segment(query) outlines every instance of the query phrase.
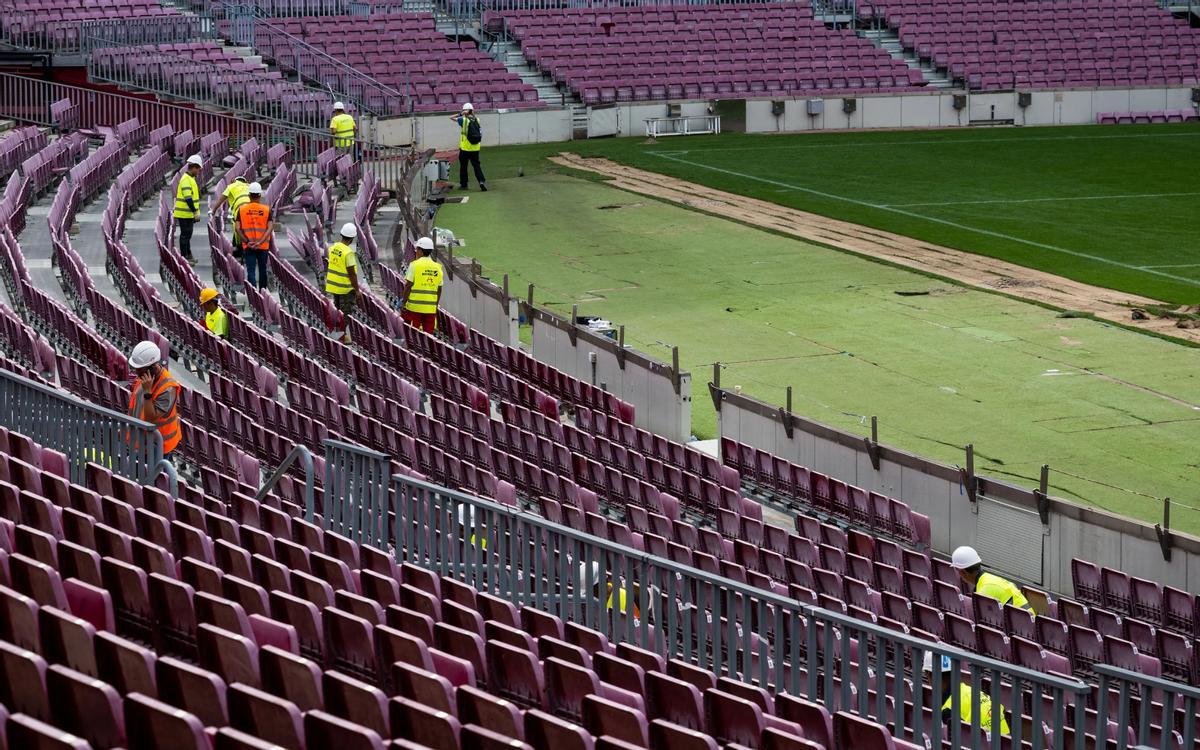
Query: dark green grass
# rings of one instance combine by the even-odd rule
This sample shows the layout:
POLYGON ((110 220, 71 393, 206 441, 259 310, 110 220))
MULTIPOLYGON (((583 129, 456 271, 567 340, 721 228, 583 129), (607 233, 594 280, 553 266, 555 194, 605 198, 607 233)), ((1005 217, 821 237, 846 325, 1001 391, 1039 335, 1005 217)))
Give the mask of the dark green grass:
POLYGON ((1172 125, 844 133, 774 136, 732 134, 664 140, 624 139, 489 150, 485 157, 493 177, 512 177, 521 167, 530 175, 549 167, 542 157, 564 150, 593 155, 721 189, 1009 261, 1088 283, 1176 303, 1200 303, 1200 125, 1172 125))

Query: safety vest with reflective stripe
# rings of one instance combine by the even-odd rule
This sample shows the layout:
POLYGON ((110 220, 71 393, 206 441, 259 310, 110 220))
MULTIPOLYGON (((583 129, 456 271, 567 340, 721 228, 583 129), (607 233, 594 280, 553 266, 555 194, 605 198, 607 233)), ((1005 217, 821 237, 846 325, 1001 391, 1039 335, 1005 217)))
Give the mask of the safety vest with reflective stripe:
POLYGON ((405 309, 415 313, 426 314, 433 314, 437 312, 437 306, 440 288, 443 282, 443 269, 441 264, 427 257, 419 257, 410 264, 413 274, 412 286, 405 304, 405 309))
MULTIPOLYGON (((618 609, 623 614, 627 614, 628 596, 627 588, 621 588, 617 591, 618 609)), ((613 609, 614 587, 611 582, 607 584, 607 598, 606 605, 609 610, 613 609)), ((633 613, 634 617, 640 617, 640 610, 635 600, 633 603, 633 613)))
POLYGON ((250 201, 240 207, 238 215, 241 235, 247 246, 262 249, 267 249, 259 246, 267 235, 267 231, 270 221, 270 209, 265 203, 250 201))
MULTIPOLYGON (((972 717, 972 690, 970 684, 960 683, 959 690, 959 713, 962 721, 969 724, 972 717)), ((989 696, 981 692, 979 696, 980 716, 980 728, 992 733, 993 723, 992 702, 989 696)), ((1009 735, 1010 731, 1002 711, 999 716, 999 730, 1002 735, 1009 735)), ((952 708, 952 696, 947 698, 940 710, 945 711, 952 708)))
POLYGON ((239 181, 235 181, 229 185, 225 192, 229 207, 231 218, 236 217, 238 211, 242 206, 249 202, 249 184, 239 181))
MULTIPOLYGON (((156 420, 144 420, 154 425, 162 437, 164 455, 171 453, 179 444, 181 437, 181 427, 178 412, 178 400, 181 387, 171 376, 167 370, 163 369, 151 390, 151 401, 155 400, 169 389, 176 388, 176 398, 169 413, 156 420)), ((143 419, 143 410, 140 397, 142 388, 140 383, 132 390, 128 410, 129 415, 139 419, 143 419)))
POLYGON ((984 572, 978 577, 975 592, 996 599, 1002 605, 1009 604, 1032 611, 1028 601, 1017 586, 1006 579, 984 572))
POLYGON ((173 215, 176 219, 195 219, 197 215, 197 210, 199 203, 199 189, 196 179, 191 175, 185 172, 180 178, 177 189, 173 215))
POLYGON ((223 337, 227 337, 228 333, 228 321, 226 313, 222 308, 218 307, 213 313, 206 313, 206 326, 209 331, 218 336, 223 337))
POLYGON ((461 122, 460 147, 460 151, 480 151, 482 143, 471 144, 467 137, 469 125, 473 118, 463 117, 460 118, 461 122))
POLYGON ((356 130, 356 124, 354 118, 348 114, 342 113, 332 117, 330 124, 333 134, 334 142, 334 146, 340 148, 347 148, 354 145, 356 130))
POLYGON ((354 259, 354 250, 349 246, 341 242, 337 242, 329 247, 328 264, 326 275, 325 292, 335 295, 341 295, 351 293, 353 289, 348 271, 348 260, 354 259))

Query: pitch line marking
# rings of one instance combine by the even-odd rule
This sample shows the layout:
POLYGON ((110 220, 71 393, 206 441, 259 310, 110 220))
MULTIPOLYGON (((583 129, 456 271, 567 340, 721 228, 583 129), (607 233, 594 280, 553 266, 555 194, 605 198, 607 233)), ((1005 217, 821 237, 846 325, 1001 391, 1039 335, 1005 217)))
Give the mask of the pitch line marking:
POLYGON ((1200 267, 1200 263, 1193 263, 1191 264, 1180 264, 1156 265, 1140 266, 1139 268, 1144 270, 1147 269, 1172 268, 1187 268, 1200 267))
MULTIPOLYGON (((1132 133, 1112 135, 1066 136, 1044 136, 1013 138, 973 138, 926 140, 902 140, 880 141, 868 143, 861 141, 843 141, 826 143, 792 144, 769 146, 721 147, 695 150, 706 152, 720 152, 833 148, 856 148, 865 146, 888 145, 948 145, 1017 142, 1074 141, 1162 138, 1181 137, 1185 138, 1200 137, 1200 132, 1173 132, 1171 133, 1132 133)), ((659 155, 681 155, 689 153, 689 150, 650 151, 659 155)))
POLYGON ((990 230, 983 229, 890 206, 834 194, 814 189, 700 163, 663 154, 655 154, 670 160, 708 170, 779 187, 789 188, 829 199, 889 212, 962 230, 1043 249, 1075 257, 1084 258, 1100 263, 1170 279, 1193 286, 1200 286, 1200 281, 1193 279, 1157 270, 1125 263, 1107 258, 1044 243, 1037 242, 990 230))
POLYGON ((882 207, 910 207, 933 206, 975 205, 988 204, 1016 204, 1067 201, 1085 201, 1119 199, 1140 199, 1174 197, 1187 197, 1200 196, 1200 192, 1181 192, 1177 193, 1135 194, 1063 197, 1049 197, 1025 199, 1003 199, 936 202, 903 203, 897 204, 878 204, 882 207))

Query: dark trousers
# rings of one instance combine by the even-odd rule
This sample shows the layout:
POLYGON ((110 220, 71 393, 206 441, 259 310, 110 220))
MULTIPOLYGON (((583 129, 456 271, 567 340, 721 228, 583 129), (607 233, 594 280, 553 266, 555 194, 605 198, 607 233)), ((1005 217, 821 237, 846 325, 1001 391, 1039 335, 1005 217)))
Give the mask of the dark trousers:
POLYGON ((268 278, 268 250, 254 249, 246 245, 243 249, 243 260, 245 265, 248 283, 260 290, 267 288, 268 278))
POLYGON ((480 156, 480 151, 468 151, 460 150, 459 154, 460 174, 459 184, 462 189, 466 189, 468 185, 468 164, 472 165, 477 182, 482 186, 485 182, 485 177, 481 167, 480 156))
POLYGON ((191 258, 191 240, 195 223, 195 219, 183 218, 177 218, 179 246, 180 253, 185 258, 191 258))

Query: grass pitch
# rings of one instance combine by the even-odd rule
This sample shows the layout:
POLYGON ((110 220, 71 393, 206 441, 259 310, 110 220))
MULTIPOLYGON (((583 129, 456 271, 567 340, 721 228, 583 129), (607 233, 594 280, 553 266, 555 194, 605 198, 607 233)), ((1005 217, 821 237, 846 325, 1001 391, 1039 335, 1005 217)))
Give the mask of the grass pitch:
MULTIPOLYGON (((509 273, 514 285, 535 284, 538 304, 599 315, 627 325, 628 343, 663 358, 674 343, 694 377, 694 432, 713 437, 716 418, 703 391, 715 360, 728 364, 722 382, 779 404, 786 386, 794 386, 796 412, 863 434, 870 415, 878 415, 884 442, 948 462, 961 463, 964 443, 975 443, 983 473, 1029 485, 1043 463, 1050 463, 1053 493, 1147 520, 1158 520, 1163 495, 1192 506, 1196 471, 1193 443, 1200 416, 1200 351, 1097 322, 1059 317, 1056 312, 703 215, 562 173, 541 158, 563 146, 489 150, 484 156, 492 191, 443 209, 438 224, 454 229, 490 273, 509 273)), ((651 146, 627 140, 569 145, 575 150, 809 210, 990 254, 1095 283, 1182 302, 1200 298, 1200 264, 1185 193, 1200 191, 1193 155, 1183 154, 1200 128, 1157 128, 859 134, 753 138, 742 136, 667 141, 651 146), (1114 194, 1122 178, 1142 174, 1134 162, 1153 163, 1173 176, 1161 199, 1138 198, 1141 210, 1118 210, 1124 199, 1086 197, 1114 194), (920 207, 919 213, 974 227, 970 232, 876 207, 916 202, 957 204, 920 207), (1035 252, 1034 242, 1072 249, 1072 232, 1095 238, 1087 249, 1105 262, 1053 251, 1035 252), (1132 255, 1130 232, 1152 240, 1159 257, 1132 255), (1174 265, 1182 281, 1140 271, 1145 265, 1174 265), (862 195, 854 203, 811 193, 848 194, 862 195), (1033 201, 1052 191, 1075 201, 1033 201), (1105 144, 1110 161, 1098 160, 1094 141, 1105 144), (1017 224, 1045 232, 1017 237, 1017 224), (1109 134, 1152 137, 1098 141, 1109 134), (771 187, 774 182, 803 186, 805 190, 771 187), (1059 171, 1074 163, 1075 181, 1059 171), (932 144, 944 137, 953 143, 943 150, 932 144), (1054 267, 1070 258, 1072 273, 1054 267), (981 230, 1019 238, 1003 241, 981 230)), ((1173 527, 1200 532, 1200 513, 1181 506, 1172 512, 1173 527)), ((1149 195, 1152 180, 1144 175, 1123 194, 1149 195)))

